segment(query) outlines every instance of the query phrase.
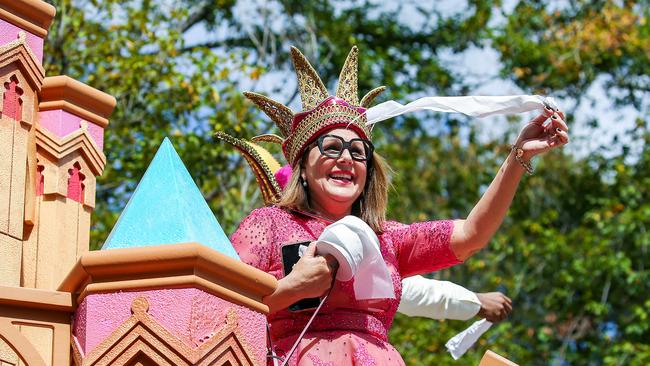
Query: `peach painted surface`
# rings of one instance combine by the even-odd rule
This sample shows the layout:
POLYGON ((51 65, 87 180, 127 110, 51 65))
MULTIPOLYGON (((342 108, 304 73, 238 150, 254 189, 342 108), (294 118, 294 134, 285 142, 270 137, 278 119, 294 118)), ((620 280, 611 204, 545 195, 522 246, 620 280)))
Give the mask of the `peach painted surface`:
POLYGON ((43 54, 43 48, 44 40, 36 35, 35 35, 4 20, 0 18, 0 46, 1 46, 17 39, 19 31, 24 31, 26 35, 26 42, 36 57, 38 62, 42 64, 43 54))
POLYGON ((227 311, 232 308, 236 311, 240 335, 258 360, 264 360, 266 355, 265 316, 242 306, 236 305, 198 289, 188 288, 184 289, 174 289, 95 294, 88 295, 78 307, 74 315, 73 333, 84 354, 90 352, 131 316, 131 302, 139 296, 145 296, 149 303, 149 314, 163 326, 187 345, 194 348, 206 341, 224 325, 227 311))
MULTIPOLYGON (((82 118, 63 110, 58 109, 39 112, 39 124, 51 132, 62 138, 79 129, 81 124, 82 118)), ((104 129, 98 125, 88 122, 88 131, 91 137, 96 143, 100 150, 103 150, 103 145, 104 129)))

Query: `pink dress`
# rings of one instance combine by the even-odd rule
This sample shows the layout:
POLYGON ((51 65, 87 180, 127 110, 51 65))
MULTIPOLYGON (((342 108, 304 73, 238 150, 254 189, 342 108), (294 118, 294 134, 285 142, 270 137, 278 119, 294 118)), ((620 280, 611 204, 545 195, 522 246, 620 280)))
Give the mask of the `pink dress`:
MULTIPOLYGON (((427 273, 460 263, 449 246, 453 224, 453 220, 416 223, 407 226, 396 222, 386 222, 383 233, 379 236, 381 252, 390 272, 395 291, 396 299, 385 299, 356 301, 353 290, 353 280, 345 282, 336 281, 329 298, 313 322, 291 359, 290 365, 340 366, 351 365, 404 365, 401 355, 388 343, 387 333, 393 321, 401 296, 401 278, 427 273)), ((316 240, 328 223, 323 221, 274 207, 265 207, 254 211, 241 222, 239 227, 230 239, 244 262, 273 275, 280 280, 283 276, 281 244, 316 240)), ((282 356, 288 352, 313 312, 291 312, 284 310, 268 316, 276 355, 282 356)))

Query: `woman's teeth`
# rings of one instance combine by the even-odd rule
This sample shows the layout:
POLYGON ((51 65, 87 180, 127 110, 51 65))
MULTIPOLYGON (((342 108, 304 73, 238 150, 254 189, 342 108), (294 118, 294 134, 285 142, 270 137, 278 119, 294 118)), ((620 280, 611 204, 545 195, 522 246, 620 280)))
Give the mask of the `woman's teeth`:
POLYGON ((330 175, 330 178, 338 180, 351 181, 352 181, 352 177, 348 175, 343 175, 333 174, 335 175, 330 175))

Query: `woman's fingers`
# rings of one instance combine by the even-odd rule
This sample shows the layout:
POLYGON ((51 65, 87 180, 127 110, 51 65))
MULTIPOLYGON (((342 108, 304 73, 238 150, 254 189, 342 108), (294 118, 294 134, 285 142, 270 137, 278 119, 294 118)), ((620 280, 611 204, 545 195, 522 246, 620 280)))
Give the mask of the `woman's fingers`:
POLYGON ((544 108, 541 114, 530 121, 531 124, 542 125, 543 125, 546 120, 553 115, 553 111, 547 108, 544 108))
POLYGON ((303 257, 314 257, 316 254, 317 248, 316 244, 318 243, 316 241, 312 241, 307 248, 303 254, 303 257))
POLYGON ((557 113, 552 116, 551 120, 551 124, 552 124, 554 128, 559 128, 563 130, 564 131, 568 131, 568 126, 564 120, 564 118, 557 113))
POLYGON ((329 254, 326 254, 324 257, 328 266, 331 270, 335 270, 338 269, 339 265, 339 264, 336 258, 333 256, 329 254))
POLYGON ((568 143, 569 139, 567 132, 563 131, 558 128, 557 128, 554 135, 550 136, 546 141, 548 148, 547 148, 543 150, 548 150, 552 148, 558 147, 568 143))

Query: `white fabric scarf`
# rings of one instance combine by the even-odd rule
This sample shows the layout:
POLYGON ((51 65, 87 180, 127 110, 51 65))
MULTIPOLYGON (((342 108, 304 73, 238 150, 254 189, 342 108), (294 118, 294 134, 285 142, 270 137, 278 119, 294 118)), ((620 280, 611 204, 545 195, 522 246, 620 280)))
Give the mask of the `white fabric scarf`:
MULTIPOLYGON (((381 253, 378 238, 372 229, 360 218, 353 216, 347 216, 326 227, 319 237, 317 243, 317 253, 321 255, 330 254, 334 256, 339 264, 336 279, 340 281, 348 281, 354 278, 354 292, 357 300, 389 298, 395 298, 394 288, 390 274, 381 253)), ((300 249, 301 257, 306 247, 300 249)))
POLYGON ((384 102, 370 108, 366 112, 368 126, 381 121, 415 111, 427 110, 448 113, 461 113, 471 117, 485 117, 493 115, 504 115, 515 114, 541 109, 547 106, 553 109, 557 109, 554 98, 537 95, 517 95, 513 96, 469 96, 447 97, 424 97, 404 105, 392 100, 384 102))

